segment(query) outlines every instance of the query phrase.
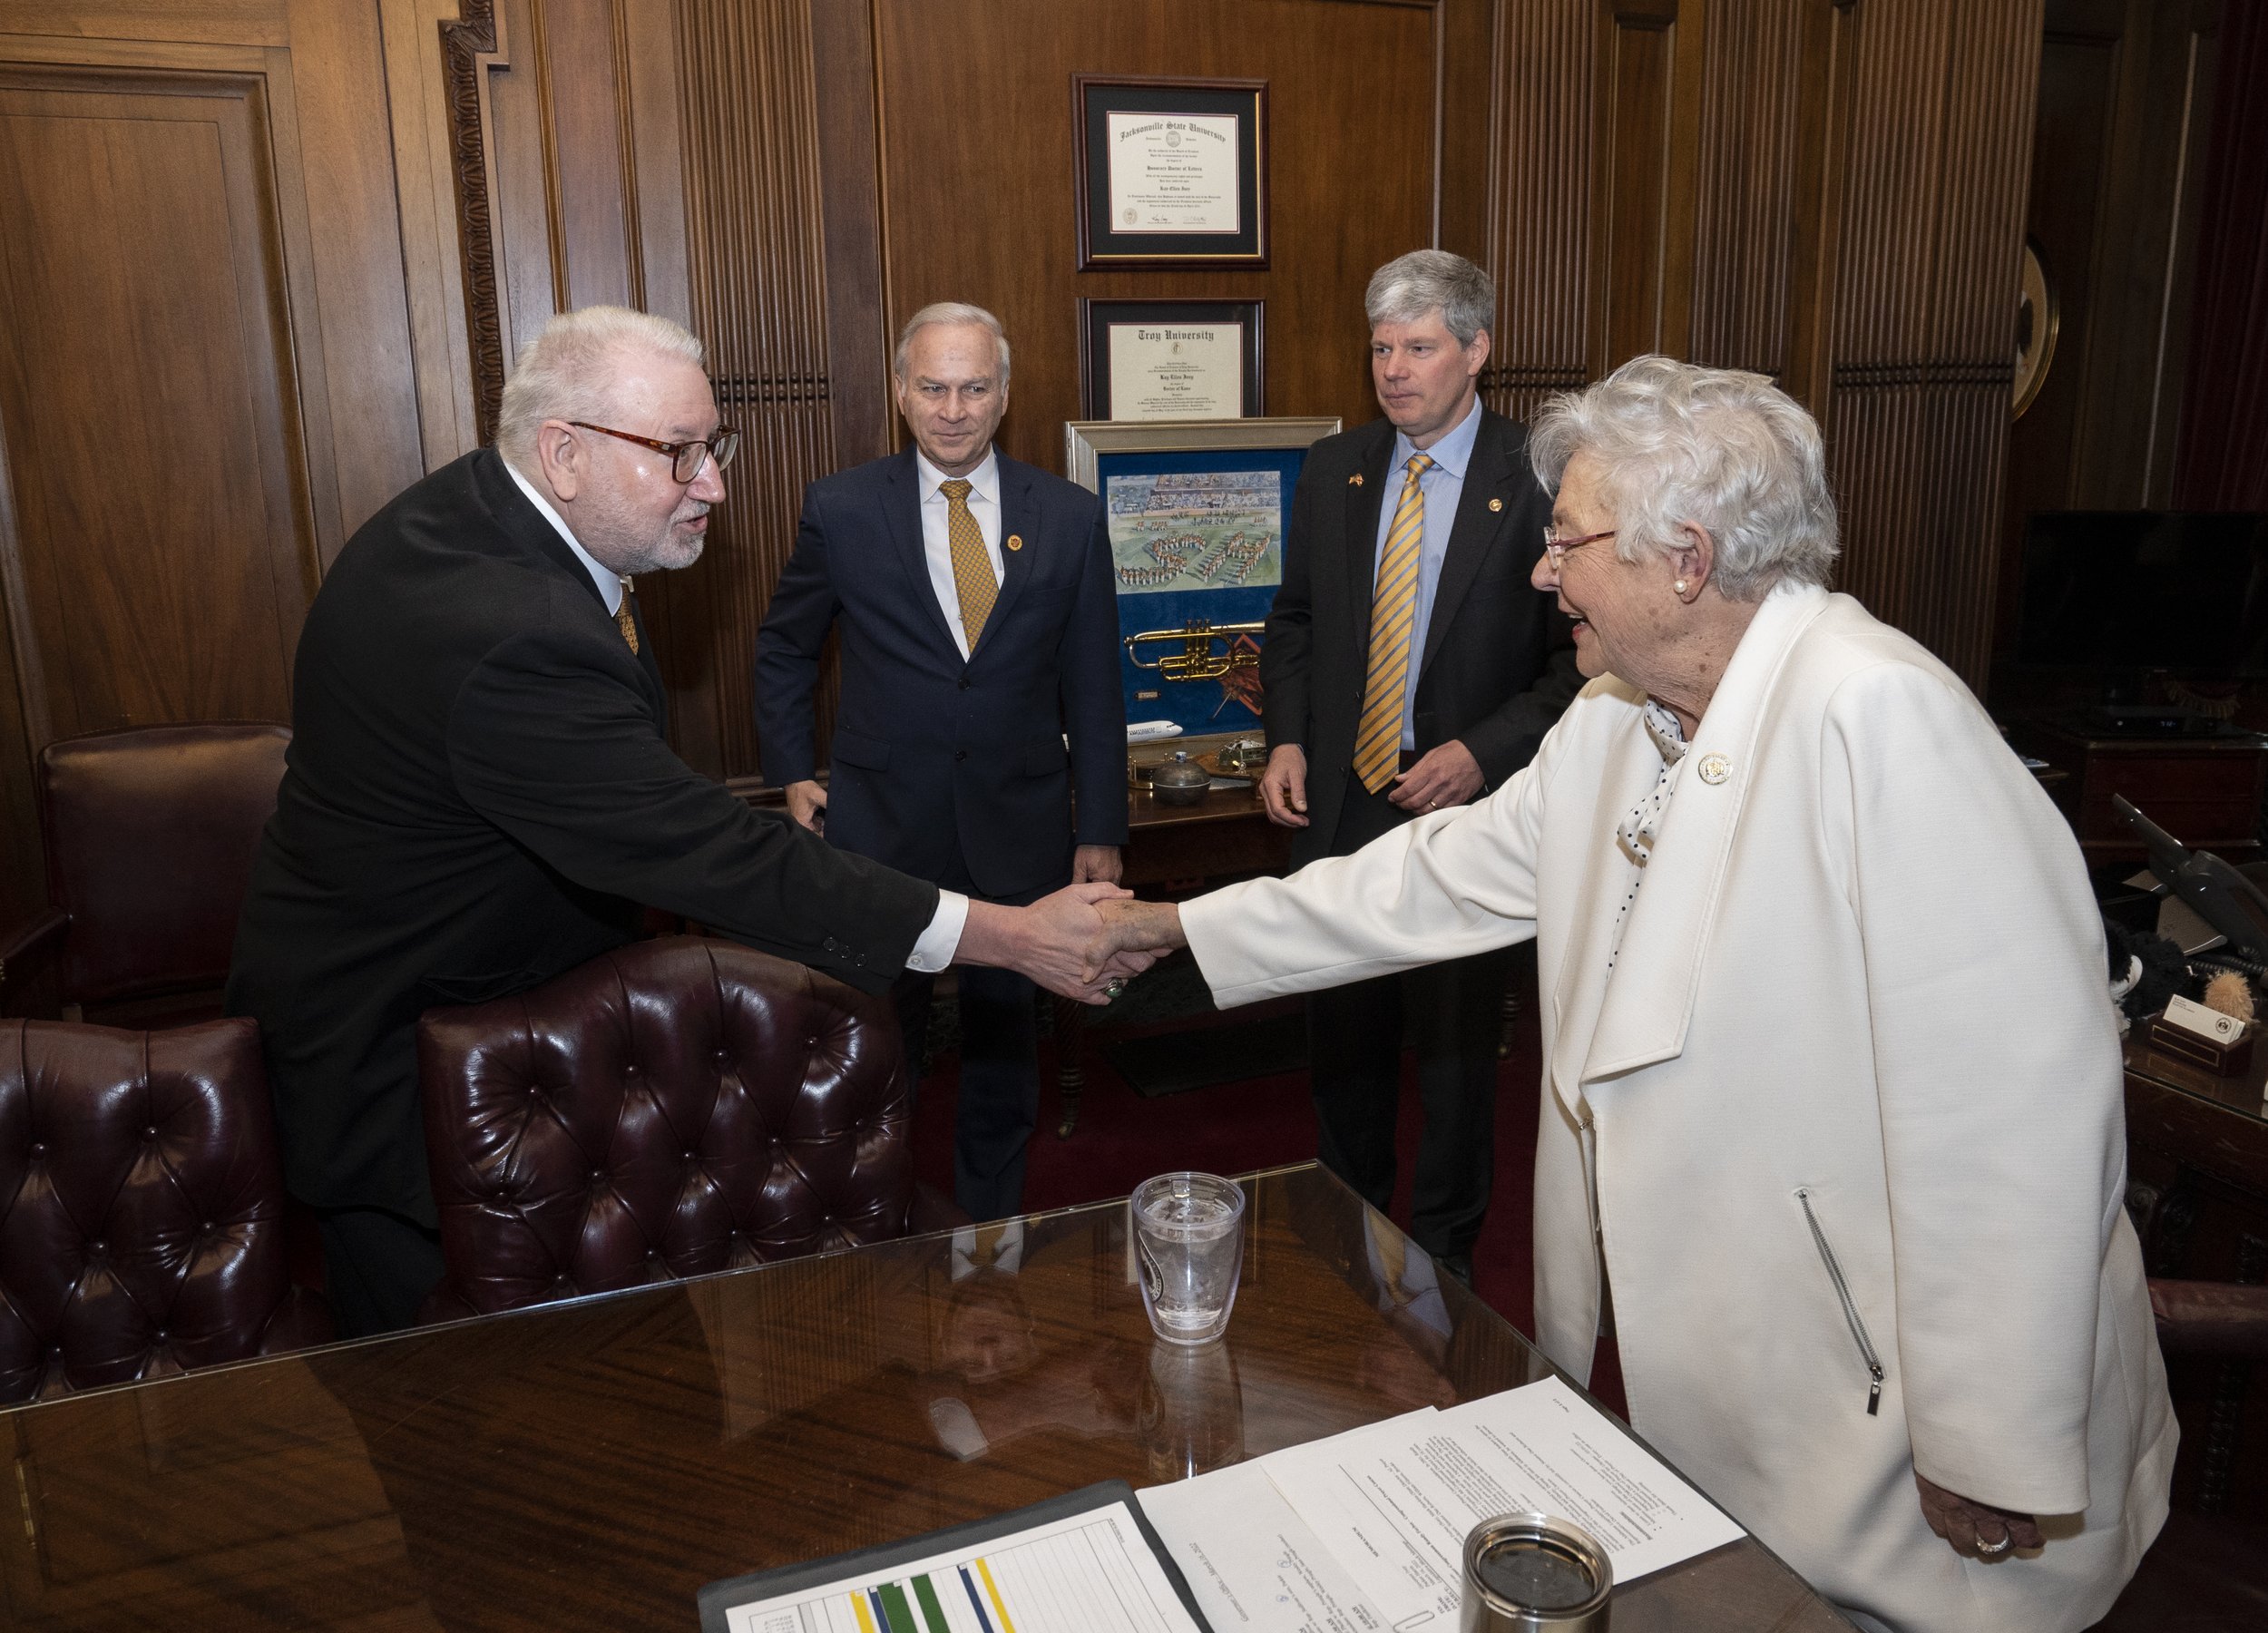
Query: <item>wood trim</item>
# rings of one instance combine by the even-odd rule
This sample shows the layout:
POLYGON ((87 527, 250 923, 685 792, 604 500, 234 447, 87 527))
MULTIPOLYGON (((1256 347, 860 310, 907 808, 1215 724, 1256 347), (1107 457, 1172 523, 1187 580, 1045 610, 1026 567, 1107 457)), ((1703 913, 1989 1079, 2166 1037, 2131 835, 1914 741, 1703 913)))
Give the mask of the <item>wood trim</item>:
POLYGON ((891 338, 887 328, 878 161, 880 112, 875 79, 875 18, 866 0, 813 0, 811 21, 821 174, 819 204, 826 269, 829 408, 836 457, 845 466, 863 463, 893 450, 894 419, 888 383, 891 338))
POLYGON ((394 162, 423 465, 432 471, 475 447, 479 442, 463 253, 464 236, 457 199, 445 29, 458 8, 459 0, 382 0, 382 22, 394 162))
POLYGON ((488 157, 490 133, 484 83, 487 70, 506 64, 494 0, 462 0, 459 19, 439 24, 448 99, 461 271, 470 355, 474 428, 479 443, 493 441, 506 367, 503 318, 490 202, 493 172, 488 157))
POLYGON ((1797 117, 1797 163, 1793 240, 1789 258, 1787 337, 1781 383, 1823 425, 1827 417, 1832 381, 1831 320, 1838 277, 1855 64, 1850 24, 1856 0, 1809 0, 1804 12, 1797 117))

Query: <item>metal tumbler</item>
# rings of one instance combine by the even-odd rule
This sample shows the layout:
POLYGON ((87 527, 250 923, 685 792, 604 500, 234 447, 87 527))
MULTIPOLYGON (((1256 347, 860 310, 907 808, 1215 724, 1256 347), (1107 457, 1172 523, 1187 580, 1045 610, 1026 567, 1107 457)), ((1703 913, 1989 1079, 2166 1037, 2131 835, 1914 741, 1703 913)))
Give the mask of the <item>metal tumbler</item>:
POLYGON ((1607 1628, 1613 1576, 1607 1550, 1586 1532, 1568 1521, 1533 1512, 1514 1512, 1484 1521, 1471 1530, 1465 1542, 1460 1633, 1600 1633, 1607 1628))

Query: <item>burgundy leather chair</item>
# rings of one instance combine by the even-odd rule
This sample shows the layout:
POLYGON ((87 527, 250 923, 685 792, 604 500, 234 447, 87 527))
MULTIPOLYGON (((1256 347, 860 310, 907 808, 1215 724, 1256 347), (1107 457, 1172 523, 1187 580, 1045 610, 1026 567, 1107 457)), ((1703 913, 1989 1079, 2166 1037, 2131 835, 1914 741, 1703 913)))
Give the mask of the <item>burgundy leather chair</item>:
POLYGON ((324 1343, 333 1333, 321 1298, 290 1284, 286 1272, 282 1180, 256 1022, 237 1018, 150 1033, 38 1020, 0 1022, 0 1403, 15 1403, 324 1343))
POLYGON ((52 966, 64 1014, 124 1024, 177 1023, 218 1016, 240 913, 264 826, 274 810, 291 732, 280 724, 215 722, 114 730, 57 741, 43 750, 38 764, 50 905, 0 937, 0 988, 12 1001, 40 970, 52 966))
POLYGON ((420 1316, 440 1321, 828 1251, 963 1221, 951 1205, 916 1189, 912 1172, 909 1103, 896 1081, 900 1036, 890 1001, 731 942, 682 936, 631 944, 524 993, 479 1005, 428 1011, 418 1025, 418 1051, 427 1145, 447 1273, 420 1316))

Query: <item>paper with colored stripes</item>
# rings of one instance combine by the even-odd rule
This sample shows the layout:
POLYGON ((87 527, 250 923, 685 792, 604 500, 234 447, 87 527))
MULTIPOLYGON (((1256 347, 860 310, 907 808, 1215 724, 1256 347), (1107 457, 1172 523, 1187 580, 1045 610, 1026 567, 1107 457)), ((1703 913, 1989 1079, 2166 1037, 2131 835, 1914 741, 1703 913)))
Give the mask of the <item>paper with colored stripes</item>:
POLYGON ((985 1540, 979 1549, 957 1550, 891 1565, 726 1610, 728 1633, 1204 1633, 1183 1604, 1123 1501, 985 1540))

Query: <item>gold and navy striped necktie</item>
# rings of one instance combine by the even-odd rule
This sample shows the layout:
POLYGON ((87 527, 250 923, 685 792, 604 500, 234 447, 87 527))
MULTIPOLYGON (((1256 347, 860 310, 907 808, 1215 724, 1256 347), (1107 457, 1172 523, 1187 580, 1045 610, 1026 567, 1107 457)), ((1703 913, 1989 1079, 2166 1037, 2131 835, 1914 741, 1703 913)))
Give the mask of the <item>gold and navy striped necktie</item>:
POLYGON ((1419 453, 1407 462, 1407 474, 1378 566, 1372 616, 1367 670, 1352 768, 1367 792, 1377 793, 1395 776, 1398 766, 1423 532, 1423 499, 1419 478, 1434 462, 1419 453))

